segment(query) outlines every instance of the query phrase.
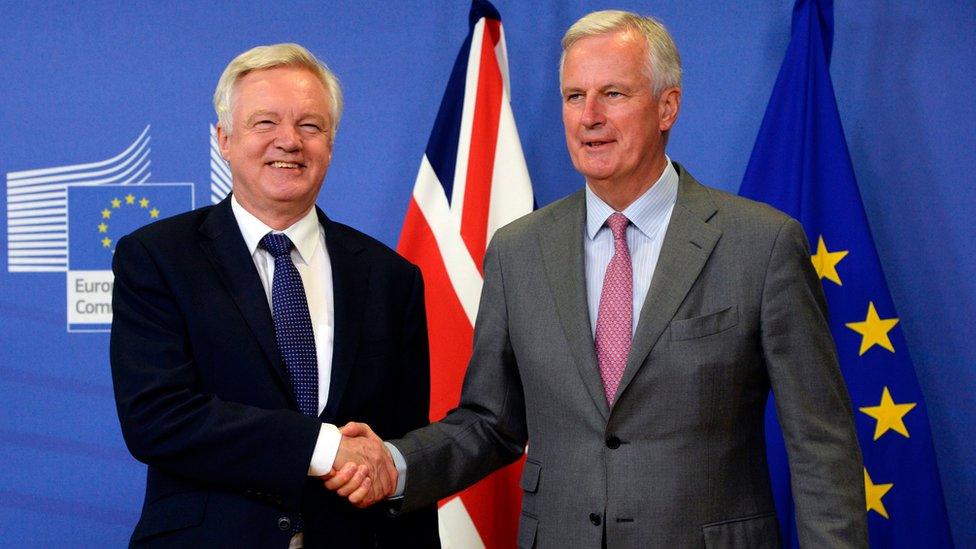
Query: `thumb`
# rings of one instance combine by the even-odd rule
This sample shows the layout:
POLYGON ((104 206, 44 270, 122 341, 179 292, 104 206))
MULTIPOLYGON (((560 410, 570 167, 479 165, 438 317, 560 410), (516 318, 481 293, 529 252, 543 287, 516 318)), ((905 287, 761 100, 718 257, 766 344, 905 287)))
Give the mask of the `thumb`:
POLYGON ((368 435, 371 431, 366 424, 355 422, 349 422, 340 428, 339 430, 342 435, 348 437, 356 437, 368 435))

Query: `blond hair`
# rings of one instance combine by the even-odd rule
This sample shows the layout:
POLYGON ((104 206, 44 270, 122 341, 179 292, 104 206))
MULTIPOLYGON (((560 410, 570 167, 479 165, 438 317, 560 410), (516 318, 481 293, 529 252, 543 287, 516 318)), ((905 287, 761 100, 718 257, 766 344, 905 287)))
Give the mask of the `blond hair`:
POLYGON ((326 64, 317 59, 309 50, 295 43, 282 43, 255 47, 235 57, 225 68, 218 81, 213 97, 213 104, 220 124, 227 135, 232 132, 234 91, 238 81, 252 71, 269 69, 279 67, 297 67, 307 69, 320 79, 330 98, 331 131, 330 136, 333 141, 342 114, 343 104, 342 91, 338 79, 326 64))

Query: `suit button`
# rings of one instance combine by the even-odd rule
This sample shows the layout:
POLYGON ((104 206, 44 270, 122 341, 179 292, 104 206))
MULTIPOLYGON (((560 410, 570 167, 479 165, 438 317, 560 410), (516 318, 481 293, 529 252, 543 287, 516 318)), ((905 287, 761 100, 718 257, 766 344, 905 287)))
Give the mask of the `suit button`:
POLYGON ((282 531, 289 531, 292 526, 292 522, 290 518, 284 516, 279 518, 277 522, 278 528, 282 531))
POLYGON ((621 441, 617 436, 611 436, 606 439, 606 446, 610 449, 616 449, 620 447, 621 441))
POLYGON ((596 513, 591 513, 589 516, 589 520, 593 525, 598 526, 601 524, 602 520, 600 515, 596 513))

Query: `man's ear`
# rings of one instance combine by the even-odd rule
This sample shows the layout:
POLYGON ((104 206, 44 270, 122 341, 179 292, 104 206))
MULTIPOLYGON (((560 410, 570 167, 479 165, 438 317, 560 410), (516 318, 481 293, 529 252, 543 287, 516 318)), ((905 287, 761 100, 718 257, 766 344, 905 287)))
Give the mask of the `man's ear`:
POLYGON ((658 101, 660 128, 661 133, 669 131, 676 121, 680 112, 681 94, 681 89, 674 87, 663 90, 658 101))
POLYGON ((216 136, 220 152, 225 161, 228 161, 229 149, 228 145, 229 137, 228 133, 224 129, 221 122, 216 125, 216 136))

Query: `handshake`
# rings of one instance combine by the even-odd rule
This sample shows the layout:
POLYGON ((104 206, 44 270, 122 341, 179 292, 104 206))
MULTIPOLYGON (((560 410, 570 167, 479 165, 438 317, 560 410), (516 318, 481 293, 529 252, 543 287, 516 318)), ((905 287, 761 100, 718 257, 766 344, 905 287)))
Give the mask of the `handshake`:
POLYGON ((397 485, 398 473, 389 450, 380 438, 364 423, 349 422, 339 429, 342 437, 332 470, 322 477, 326 488, 349 500, 355 507, 364 508, 393 495, 397 485))

